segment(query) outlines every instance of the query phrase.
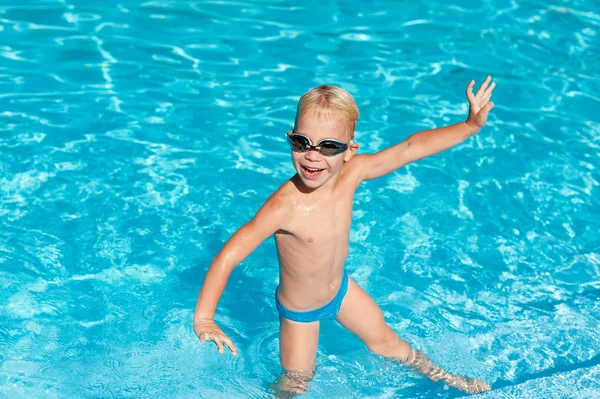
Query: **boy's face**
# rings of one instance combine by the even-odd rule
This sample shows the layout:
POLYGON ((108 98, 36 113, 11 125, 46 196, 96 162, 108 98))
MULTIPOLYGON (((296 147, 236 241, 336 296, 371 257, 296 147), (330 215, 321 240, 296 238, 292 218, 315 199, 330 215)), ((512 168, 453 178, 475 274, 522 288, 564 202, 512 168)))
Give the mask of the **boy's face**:
MULTIPOLYGON (((350 160, 358 148, 358 144, 352 144, 345 152, 332 156, 324 156, 316 150, 312 149, 306 152, 300 152, 292 151, 292 160, 299 177, 306 186, 310 188, 316 188, 320 187, 340 172, 344 163, 350 160)), ((310 112, 296 120, 295 132, 303 135, 310 139, 313 145, 317 145, 322 139, 334 139, 347 144, 351 139, 353 126, 345 119, 340 118, 339 115, 326 116, 314 112, 310 112)))

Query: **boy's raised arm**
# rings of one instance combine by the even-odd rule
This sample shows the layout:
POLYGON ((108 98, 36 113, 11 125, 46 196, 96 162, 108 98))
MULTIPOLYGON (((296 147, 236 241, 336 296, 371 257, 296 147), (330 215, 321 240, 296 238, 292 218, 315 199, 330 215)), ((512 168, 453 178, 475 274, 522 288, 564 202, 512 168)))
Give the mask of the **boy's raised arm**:
POLYGON ((224 290, 228 280, 234 268, 240 263, 266 239, 277 231, 285 217, 285 209, 279 196, 275 192, 259 210, 253 219, 236 231, 212 261, 199 294, 194 314, 194 330, 203 344, 207 340, 215 341, 220 353, 224 352, 223 344, 227 345, 235 356, 238 351, 227 335, 215 324, 214 320, 217 304, 224 290))
POLYGON ((489 84, 492 78, 488 76, 474 95, 472 89, 475 81, 471 81, 467 87, 466 93, 470 106, 469 115, 467 121, 445 127, 423 131, 413 134, 403 142, 372 155, 360 155, 355 157, 361 160, 363 173, 362 180, 370 180, 387 174, 409 163, 443 151, 460 143, 478 132, 485 124, 489 112, 495 104, 489 101, 496 83, 489 84))

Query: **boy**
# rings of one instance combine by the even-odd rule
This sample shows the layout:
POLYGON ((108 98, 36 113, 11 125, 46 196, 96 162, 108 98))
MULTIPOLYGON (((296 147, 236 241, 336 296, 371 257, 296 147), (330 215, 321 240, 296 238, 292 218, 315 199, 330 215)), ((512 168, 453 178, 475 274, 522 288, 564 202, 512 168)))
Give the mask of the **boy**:
POLYGON ((286 133, 292 152, 292 161, 297 173, 272 194, 254 217, 231 237, 212 261, 199 295, 194 315, 194 330, 202 342, 213 340, 222 354, 225 345, 237 356, 237 349, 230 339, 213 321, 216 308, 233 268, 241 262, 261 243, 274 234, 280 266, 280 283, 275 294, 276 306, 280 315, 280 360, 284 370, 279 389, 299 393, 305 390, 314 373, 320 320, 334 319, 361 339, 373 353, 400 361, 435 381, 441 380, 466 392, 477 393, 491 389, 485 382, 451 375, 434 364, 420 351, 416 351, 386 324, 381 309, 346 273, 344 266, 348 251, 354 192, 362 181, 378 178, 412 162, 455 146, 476 133, 483 127, 494 104, 490 100, 494 86, 489 75, 474 96, 472 89, 475 81, 470 82, 465 91, 471 108, 466 122, 416 133, 401 143, 375 154, 356 155, 359 145, 354 142, 354 131, 359 114, 356 103, 349 93, 339 87, 323 86, 311 90, 299 100, 294 128, 286 133))

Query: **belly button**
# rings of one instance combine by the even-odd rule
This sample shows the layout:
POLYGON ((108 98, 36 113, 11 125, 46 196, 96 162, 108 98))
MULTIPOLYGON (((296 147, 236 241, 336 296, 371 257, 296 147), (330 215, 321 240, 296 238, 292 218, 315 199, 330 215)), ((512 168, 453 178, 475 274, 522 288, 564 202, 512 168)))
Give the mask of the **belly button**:
POLYGON ((312 243, 313 242, 313 238, 311 237, 309 237, 308 240, 309 243, 312 243))

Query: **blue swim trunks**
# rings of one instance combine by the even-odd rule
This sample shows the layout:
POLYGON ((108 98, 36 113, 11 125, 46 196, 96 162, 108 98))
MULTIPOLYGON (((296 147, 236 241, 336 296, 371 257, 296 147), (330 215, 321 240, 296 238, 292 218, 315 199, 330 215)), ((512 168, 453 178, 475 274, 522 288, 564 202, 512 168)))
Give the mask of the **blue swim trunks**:
POLYGON ((281 305, 277 295, 279 288, 278 286, 276 292, 275 292, 276 306, 281 316, 291 321, 307 323, 325 319, 335 319, 339 312, 343 300, 348 290, 348 274, 344 269, 344 273, 339 291, 332 300, 332 301, 320 308, 309 311, 299 312, 290 310, 281 305))

